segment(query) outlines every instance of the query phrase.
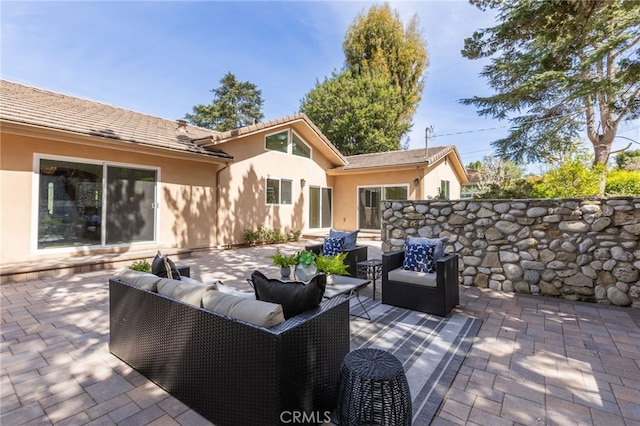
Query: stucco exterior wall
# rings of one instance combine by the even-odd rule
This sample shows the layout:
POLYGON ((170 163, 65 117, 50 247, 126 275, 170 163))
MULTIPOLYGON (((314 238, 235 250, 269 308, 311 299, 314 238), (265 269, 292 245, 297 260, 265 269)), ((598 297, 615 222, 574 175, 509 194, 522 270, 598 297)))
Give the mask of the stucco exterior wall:
POLYGON ((234 157, 234 162, 220 173, 220 213, 219 220, 220 244, 236 244, 244 242, 244 230, 256 230, 260 225, 283 232, 308 230, 309 204, 309 186, 317 186, 334 188, 333 178, 326 176, 325 167, 331 167, 329 161, 312 146, 311 158, 307 158, 265 149, 265 135, 270 133, 259 133, 221 146, 224 151, 234 157), (266 178, 288 179, 292 181, 292 205, 283 204, 275 205, 266 203, 266 178), (305 182, 302 187, 302 178, 305 182))
POLYGON ((454 200, 460 199, 461 189, 461 183, 458 176, 450 165, 449 159, 442 159, 435 164, 429 167, 428 171, 422 183, 423 187, 423 194, 420 198, 424 199, 433 198, 438 198, 441 180, 445 180, 450 182, 450 190, 449 199, 454 200))
POLYGON ((515 292, 626 306, 640 307, 640 198, 621 197, 597 199, 500 200, 423 201, 382 202, 383 215, 382 250, 386 252, 403 249, 407 236, 448 237, 447 252, 459 254, 460 283, 506 292, 515 292))
POLYGON ((60 135, 50 138, 18 134, 2 133, 0 176, 1 258, 3 263, 34 261, 39 258, 50 258, 86 255, 90 253, 103 253, 155 249, 173 247, 193 249, 215 245, 215 185, 216 171, 221 165, 207 162, 167 157, 161 153, 155 154, 153 149, 146 148, 146 152, 136 152, 135 147, 128 149, 126 144, 112 144, 107 149, 98 146, 111 144, 94 140, 92 145, 88 143, 72 143, 59 140, 60 135), (158 214, 157 241, 153 243, 142 243, 128 246, 84 247, 36 250, 34 242, 36 238, 33 223, 37 218, 37 207, 33 206, 34 194, 34 159, 36 154, 75 162, 98 161, 159 169, 157 190, 158 214))

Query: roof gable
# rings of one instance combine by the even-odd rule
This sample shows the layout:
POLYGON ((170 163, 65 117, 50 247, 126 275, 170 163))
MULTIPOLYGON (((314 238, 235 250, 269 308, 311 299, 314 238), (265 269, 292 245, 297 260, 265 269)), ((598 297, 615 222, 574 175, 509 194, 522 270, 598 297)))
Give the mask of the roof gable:
POLYGON ((194 139, 217 134, 218 132, 189 125, 182 120, 174 121, 136 112, 97 102, 70 96, 0 79, 0 119, 12 122, 100 137, 159 148, 231 159, 232 157, 221 151, 206 150, 193 142, 194 139))
POLYGON ((298 113, 292 115, 236 129, 207 136, 203 138, 193 141, 202 147, 209 148, 232 142, 241 138, 259 133, 272 133, 280 128, 291 127, 298 132, 304 137, 306 142, 311 144, 315 149, 320 151, 325 156, 336 166, 343 166, 347 164, 347 160, 311 120, 303 113, 298 113))

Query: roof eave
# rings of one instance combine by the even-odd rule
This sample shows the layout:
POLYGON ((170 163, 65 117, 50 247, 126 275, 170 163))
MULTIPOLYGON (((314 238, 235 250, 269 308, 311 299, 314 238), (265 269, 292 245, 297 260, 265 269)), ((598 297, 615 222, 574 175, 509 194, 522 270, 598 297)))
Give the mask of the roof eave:
POLYGON ((133 151, 148 152, 152 150, 159 155, 175 158, 182 158, 197 159, 201 161, 214 162, 227 164, 233 161, 233 156, 222 152, 211 151, 205 152, 200 152, 164 147, 137 141, 111 137, 104 135, 73 131, 38 125, 14 120, 10 120, 0 117, 0 129, 4 133, 43 138, 56 140, 60 142, 75 143, 95 146, 96 140, 100 140, 105 146, 133 151))

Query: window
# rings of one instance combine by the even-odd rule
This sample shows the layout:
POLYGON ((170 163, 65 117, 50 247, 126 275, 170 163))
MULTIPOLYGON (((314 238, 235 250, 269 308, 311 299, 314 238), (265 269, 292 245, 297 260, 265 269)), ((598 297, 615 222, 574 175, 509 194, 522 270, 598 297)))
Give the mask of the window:
POLYGON ((306 158, 311 158, 311 147, 293 131, 286 130, 281 132, 265 136, 265 145, 266 149, 306 158))
POLYGON ((439 198, 442 199, 450 199, 450 181, 446 180, 441 180, 440 183, 439 198))
POLYGON ((266 136, 266 149, 273 150, 285 153, 287 153, 288 139, 288 131, 284 131, 282 132, 266 136))
POLYGON ((307 158, 311 158, 311 151, 310 147, 305 144, 294 132, 292 135, 292 154, 295 155, 307 158))
POLYGON ((143 241, 155 241, 156 217, 155 207, 157 176, 157 170, 107 165, 99 163, 81 162, 43 158, 38 160, 38 214, 37 249, 43 249, 91 245, 124 244, 143 241))
POLYGON ((267 178, 266 183, 266 204, 285 204, 289 205, 292 204, 292 180, 283 179, 267 178))

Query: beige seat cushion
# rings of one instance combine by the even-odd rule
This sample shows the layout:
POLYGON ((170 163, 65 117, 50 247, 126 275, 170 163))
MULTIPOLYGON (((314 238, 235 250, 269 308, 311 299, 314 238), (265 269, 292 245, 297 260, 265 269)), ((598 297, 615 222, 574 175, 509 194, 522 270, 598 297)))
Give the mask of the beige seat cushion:
POLYGON ((157 276, 150 273, 133 270, 126 268, 121 270, 117 275, 120 280, 128 284, 150 291, 157 292, 157 283, 162 279, 157 276))
POLYGON ((203 308, 215 312, 253 324, 267 328, 272 327, 281 323, 285 320, 283 312, 282 306, 274 303, 256 300, 225 293, 215 290, 207 290, 202 298, 203 308))
POLYGON ((162 278, 158 283, 158 293, 192 305, 198 307, 202 307, 202 299, 205 291, 210 290, 217 291, 215 285, 208 285, 188 283, 177 280, 162 278))
POLYGON ((388 279, 392 281, 396 281, 409 283, 419 285, 423 285, 429 287, 437 287, 436 272, 430 273, 420 272, 408 270, 402 268, 398 268, 393 270, 389 271, 388 275, 388 279))

